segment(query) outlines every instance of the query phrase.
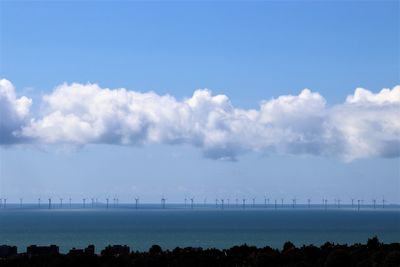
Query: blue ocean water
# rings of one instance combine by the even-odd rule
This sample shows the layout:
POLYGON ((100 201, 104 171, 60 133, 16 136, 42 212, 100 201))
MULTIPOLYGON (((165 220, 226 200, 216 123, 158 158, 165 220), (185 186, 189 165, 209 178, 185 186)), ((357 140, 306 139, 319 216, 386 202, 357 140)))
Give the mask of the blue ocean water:
POLYGON ((276 209, 272 208, 220 209, 212 206, 192 209, 179 206, 170 206, 165 209, 160 209, 158 205, 144 205, 139 209, 121 206, 117 208, 84 208, 77 207, 57 209, 37 209, 32 206, 0 208, 0 244, 17 245, 20 252, 25 251, 27 245, 33 244, 43 245, 54 244, 59 245, 62 252, 66 252, 73 247, 84 247, 90 244, 94 244, 98 251, 109 244, 127 244, 134 250, 144 251, 154 244, 159 244, 164 249, 172 249, 178 246, 183 247, 208 247, 225 248, 245 243, 261 247, 266 246, 281 248, 284 242, 289 240, 297 245, 312 244, 319 245, 328 241, 338 243, 350 243, 365 242, 370 237, 377 235, 383 242, 400 242, 400 211, 399 207, 380 209, 364 208, 359 211, 345 207, 332 209, 298 207, 294 209, 290 207, 276 209))

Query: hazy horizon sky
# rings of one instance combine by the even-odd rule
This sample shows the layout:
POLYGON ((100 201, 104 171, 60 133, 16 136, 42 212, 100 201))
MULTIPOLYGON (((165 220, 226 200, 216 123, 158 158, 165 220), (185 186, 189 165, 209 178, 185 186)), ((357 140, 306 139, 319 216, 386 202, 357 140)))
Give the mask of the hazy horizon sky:
POLYGON ((261 203, 265 194, 271 199, 285 198, 287 202, 294 198, 303 203, 308 198, 319 204, 324 197, 349 202, 351 198, 364 199, 365 203, 384 197, 391 203, 400 203, 400 40, 399 1, 300 1, 208 2, 74 1, 0 1, 0 198, 7 197, 11 203, 22 197, 27 201, 50 197, 67 199, 118 197, 126 203, 139 195, 144 202, 158 202, 163 195, 171 202, 182 201, 186 195, 202 202, 206 197, 210 203, 216 198, 255 198, 261 203))

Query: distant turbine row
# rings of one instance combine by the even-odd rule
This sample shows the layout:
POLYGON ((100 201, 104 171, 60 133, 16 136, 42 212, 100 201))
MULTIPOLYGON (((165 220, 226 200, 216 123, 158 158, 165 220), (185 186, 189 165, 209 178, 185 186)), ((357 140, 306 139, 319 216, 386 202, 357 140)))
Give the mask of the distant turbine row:
MULTIPOLYGON (((284 198, 277 199, 273 199, 273 203, 270 202, 270 198, 264 196, 264 201, 263 205, 260 203, 256 203, 256 198, 251 198, 251 204, 246 204, 247 198, 235 198, 233 204, 230 198, 215 198, 215 208, 225 209, 226 208, 243 208, 250 207, 255 208, 257 207, 272 208, 276 209, 285 207, 284 198)), ((86 208, 105 207, 106 209, 119 207, 119 198, 104 198, 105 202, 99 201, 98 198, 82 198, 81 200, 82 208, 86 208)), ((55 204, 52 202, 52 198, 48 198, 44 200, 40 198, 37 199, 37 208, 47 207, 48 209, 55 208, 72 207, 78 203, 72 202, 72 197, 69 197, 66 204, 63 198, 59 198, 59 203, 55 204)), ((213 204, 207 204, 207 198, 204 198, 203 203, 195 203, 194 197, 189 198, 190 202, 190 207, 188 204, 188 198, 185 197, 183 202, 184 208, 191 208, 203 206, 209 206, 213 204)), ((313 204, 313 205, 322 207, 328 210, 328 206, 332 207, 339 208, 343 205, 341 199, 334 199, 333 204, 328 205, 328 199, 323 198, 321 204, 313 204)), ((356 199, 352 198, 348 204, 351 208, 360 210, 361 207, 366 205, 363 199, 356 199)), ((377 199, 372 199, 370 205, 375 209, 378 207, 384 208, 386 202, 385 198, 381 198, 381 205, 377 205, 377 199)), ((7 204, 7 198, 0 198, 0 208, 6 208, 7 204)), ((293 198, 286 206, 290 206, 294 209, 297 205, 297 199, 293 198)), ((161 208, 164 209, 167 207, 167 199, 163 196, 161 199, 161 208)), ((135 209, 139 209, 139 197, 135 197, 133 205, 135 209)), ((306 207, 311 208, 312 202, 309 197, 304 204, 306 207)), ((23 208, 23 198, 19 198, 19 206, 23 208)), ((124 207, 129 207, 129 203, 123 203, 124 207)), ((181 203, 170 203, 176 205, 183 204, 181 203)))

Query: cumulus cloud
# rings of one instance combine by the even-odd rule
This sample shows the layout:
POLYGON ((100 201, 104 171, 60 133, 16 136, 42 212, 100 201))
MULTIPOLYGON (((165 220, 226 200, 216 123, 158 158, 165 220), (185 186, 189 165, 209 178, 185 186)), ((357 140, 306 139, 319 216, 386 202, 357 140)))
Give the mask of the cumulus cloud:
POLYGON ((11 82, 5 79, 0 79, 0 144, 8 144, 15 143, 22 140, 24 138, 22 136, 18 136, 18 132, 25 126, 29 118, 30 114, 30 109, 32 100, 24 96, 19 98, 16 97, 15 89, 11 82))
POLYGON ((144 93, 127 90, 123 88, 115 89, 102 88, 96 84, 63 84, 57 87, 49 94, 43 97, 43 116, 27 120, 31 101, 27 98, 16 99, 12 84, 7 81, 2 86, 10 92, 4 114, 6 123, 1 123, 2 143, 9 142, 7 135, 16 138, 28 138, 39 143, 65 143, 79 145, 99 143, 126 145, 145 145, 151 143, 174 144, 189 144, 201 148, 206 156, 211 158, 233 160, 242 153, 255 150, 264 153, 295 154, 308 154, 338 157, 348 160, 369 157, 398 157, 400 153, 400 86, 374 93, 364 89, 357 88, 353 95, 348 96, 344 103, 329 108, 325 100, 319 93, 304 89, 297 95, 287 95, 260 102, 259 109, 241 109, 233 106, 226 95, 214 95, 208 89, 196 90, 190 98, 179 100, 169 95, 159 95, 153 92, 144 93))

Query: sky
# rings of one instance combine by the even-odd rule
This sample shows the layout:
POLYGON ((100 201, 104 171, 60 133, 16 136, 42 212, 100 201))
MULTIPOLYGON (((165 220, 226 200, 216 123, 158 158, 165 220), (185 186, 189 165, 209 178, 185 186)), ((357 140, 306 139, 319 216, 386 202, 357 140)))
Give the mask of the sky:
POLYGON ((188 197, 211 202, 216 198, 254 198, 261 203, 265 195, 272 199, 296 199, 304 203, 308 197, 319 203, 324 198, 349 202, 351 198, 362 199, 367 203, 383 197, 392 203, 400 203, 400 66, 399 1, 188 1, 145 1, 0 1, 0 197, 16 202, 20 197, 32 202, 39 198, 95 198, 119 197, 121 202, 132 202, 137 195, 145 202, 158 202, 163 195, 171 202, 179 202, 188 197))

